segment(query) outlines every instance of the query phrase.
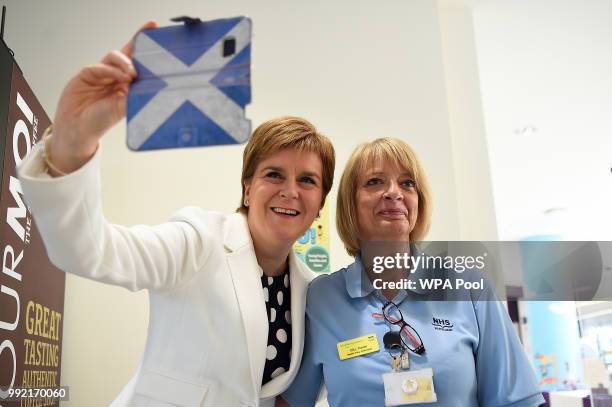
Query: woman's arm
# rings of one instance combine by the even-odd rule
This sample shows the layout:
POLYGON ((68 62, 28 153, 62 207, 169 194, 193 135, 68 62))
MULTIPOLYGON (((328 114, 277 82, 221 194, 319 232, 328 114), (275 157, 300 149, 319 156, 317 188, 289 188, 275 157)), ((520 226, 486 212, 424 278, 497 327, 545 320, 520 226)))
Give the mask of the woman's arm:
POLYGON ((25 197, 43 239, 50 260, 61 270, 99 281, 125 287, 131 290, 145 289, 163 289, 175 285, 200 268, 206 260, 211 245, 204 243, 212 238, 203 223, 204 217, 202 211, 188 210, 181 213, 172 221, 153 227, 143 225, 131 227, 110 224, 104 217, 100 192, 99 153, 79 169, 64 177, 46 178, 39 176, 44 165, 39 151, 34 150, 25 160, 19 170, 19 177, 25 197))
POLYGON ((479 330, 479 342, 475 352, 478 395, 480 404, 486 406, 501 406, 528 407, 537 406, 544 402, 533 370, 524 351, 504 305, 493 295, 491 291, 487 291, 491 294, 485 294, 474 304, 479 330))
MULTIPOLYGON (((100 63, 83 68, 66 86, 58 104, 53 133, 48 150, 53 166, 68 175, 50 178, 40 148, 34 149, 24 161, 18 171, 24 195, 41 233, 51 261, 62 270, 100 281, 122 286, 132 290, 144 288, 161 289, 175 284, 201 265, 206 255, 204 241, 207 232, 189 222, 190 216, 155 227, 140 226, 129 228, 109 224, 104 217, 101 203, 98 142, 106 130, 125 115, 125 99, 128 86, 134 76, 130 58, 131 40, 122 50, 109 53, 100 63)), ((150 21, 143 28, 155 27, 157 23, 150 21)), ((49 168, 50 176, 56 176, 58 172, 49 168)), ((198 215, 190 217, 198 220, 198 215)))

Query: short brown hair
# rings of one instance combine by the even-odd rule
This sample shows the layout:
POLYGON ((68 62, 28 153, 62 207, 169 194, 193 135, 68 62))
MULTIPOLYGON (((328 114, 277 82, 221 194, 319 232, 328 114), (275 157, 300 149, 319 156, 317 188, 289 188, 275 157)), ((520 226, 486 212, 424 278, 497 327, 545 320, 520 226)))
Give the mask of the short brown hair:
POLYGON ((248 213, 248 207, 244 206, 245 192, 245 182, 253 177, 257 165, 271 154, 284 149, 294 149, 298 151, 308 151, 317 153, 322 163, 322 193, 321 209, 332 186, 335 164, 335 151, 329 139, 318 131, 310 122, 300 117, 284 116, 267 121, 261 124, 253 133, 243 152, 243 163, 241 179, 242 191, 241 203, 236 212, 248 213))
POLYGON ((373 163, 388 161, 392 162, 400 168, 409 173, 415 182, 419 201, 417 221, 409 237, 411 242, 422 240, 426 235, 429 229, 432 209, 431 194, 429 185, 424 171, 415 153, 409 145, 401 140, 393 138, 379 138, 371 142, 362 144, 354 150, 345 167, 340 181, 337 200, 336 215, 336 224, 338 232, 347 252, 352 256, 358 255, 360 248, 359 232, 356 203, 356 196, 358 180, 373 163))

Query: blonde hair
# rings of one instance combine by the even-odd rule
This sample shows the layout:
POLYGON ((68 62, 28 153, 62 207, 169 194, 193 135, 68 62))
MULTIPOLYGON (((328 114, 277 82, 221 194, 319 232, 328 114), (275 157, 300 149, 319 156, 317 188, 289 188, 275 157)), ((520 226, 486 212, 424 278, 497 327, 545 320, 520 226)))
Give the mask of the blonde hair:
POLYGON ((241 203, 236 212, 248 213, 248 207, 244 206, 245 194, 245 182, 252 178, 258 164, 275 152, 285 149, 294 149, 298 151, 307 151, 316 153, 322 161, 322 193, 321 209, 323 206, 326 198, 332 186, 335 164, 335 151, 329 139, 318 131, 310 122, 300 117, 284 116, 267 121, 261 124, 253 133, 243 152, 243 163, 241 179, 242 191, 241 203))
POLYGON ((411 242, 422 240, 429 230, 432 210, 431 194, 429 185, 424 171, 413 149, 404 141, 394 138, 379 138, 373 141, 359 145, 353 152, 345 167, 340 181, 337 200, 336 217, 336 224, 338 232, 347 252, 352 256, 358 255, 360 248, 358 218, 356 203, 356 193, 359 179, 367 169, 380 162, 391 161, 399 168, 409 173, 415 182, 418 196, 418 214, 416 223, 409 236, 411 242))

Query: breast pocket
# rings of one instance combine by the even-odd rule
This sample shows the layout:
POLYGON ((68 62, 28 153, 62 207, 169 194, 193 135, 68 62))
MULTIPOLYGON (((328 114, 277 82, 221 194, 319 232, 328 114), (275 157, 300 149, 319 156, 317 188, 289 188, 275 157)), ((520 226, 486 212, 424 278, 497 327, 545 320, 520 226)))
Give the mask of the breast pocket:
POLYGON ((135 388, 136 398, 139 401, 138 406, 149 407, 168 407, 172 406, 187 407, 202 407, 208 390, 208 385, 189 382, 156 372, 143 372, 138 380, 135 388))

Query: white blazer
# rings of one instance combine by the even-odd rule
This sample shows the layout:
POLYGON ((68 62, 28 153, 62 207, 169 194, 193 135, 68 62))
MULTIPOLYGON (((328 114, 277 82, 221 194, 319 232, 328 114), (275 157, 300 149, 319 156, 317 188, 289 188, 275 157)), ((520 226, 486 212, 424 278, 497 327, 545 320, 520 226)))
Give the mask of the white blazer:
POLYGON ((268 334, 268 319, 260 278, 262 271, 257 262, 245 215, 240 214, 224 215, 191 208, 182 209, 167 223, 156 226, 137 226, 129 228, 108 223, 103 216, 100 196, 99 153, 80 169, 64 177, 49 178, 39 150, 35 148, 18 170, 25 199, 29 204, 51 260, 59 269, 88 278, 134 290, 148 289, 150 293, 150 319, 146 346, 141 364, 136 374, 111 406, 182 406, 193 407, 272 406, 275 396, 287 388, 297 373, 303 350, 305 301, 307 286, 313 275, 291 251, 290 258, 292 345, 290 369, 262 387, 261 382, 265 363, 268 334))

